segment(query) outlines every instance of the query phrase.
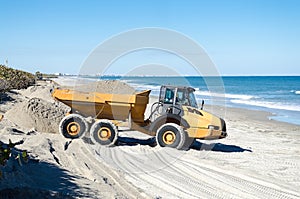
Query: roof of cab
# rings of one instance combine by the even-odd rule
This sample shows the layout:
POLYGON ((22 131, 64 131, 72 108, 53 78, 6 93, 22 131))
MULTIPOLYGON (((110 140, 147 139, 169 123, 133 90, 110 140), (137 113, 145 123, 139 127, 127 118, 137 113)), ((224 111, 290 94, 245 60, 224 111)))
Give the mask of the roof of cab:
POLYGON ((194 93, 195 89, 194 88, 187 86, 178 86, 168 85, 164 85, 160 87, 164 88, 162 87, 168 88, 175 89, 173 88, 183 89, 186 90, 184 89, 191 91, 193 91, 194 93))

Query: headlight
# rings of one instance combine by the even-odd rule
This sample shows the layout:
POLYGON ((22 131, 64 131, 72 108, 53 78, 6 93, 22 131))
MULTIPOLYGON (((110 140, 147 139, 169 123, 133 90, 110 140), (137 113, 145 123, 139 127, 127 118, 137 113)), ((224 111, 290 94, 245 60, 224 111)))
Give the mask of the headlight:
POLYGON ((219 126, 210 125, 209 124, 208 129, 213 130, 219 130, 219 126))

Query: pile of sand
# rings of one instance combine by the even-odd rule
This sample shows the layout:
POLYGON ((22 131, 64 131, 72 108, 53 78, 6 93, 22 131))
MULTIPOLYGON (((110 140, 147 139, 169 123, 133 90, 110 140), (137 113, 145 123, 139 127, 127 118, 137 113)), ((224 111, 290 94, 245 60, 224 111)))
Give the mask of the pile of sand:
MULTIPOLYGON (((60 102, 54 100, 51 96, 51 92, 55 87, 48 85, 40 85, 38 86, 32 86, 24 90, 19 91, 19 95, 20 94, 25 97, 26 100, 13 106, 12 108, 5 113, 5 118, 6 118, 17 125, 27 130, 32 129, 41 132, 54 133, 58 133, 59 126, 60 120, 64 117, 66 113, 70 111, 70 107, 67 106, 60 102)), ((110 81, 99 81, 87 84, 74 87, 69 89, 75 89, 79 91, 88 92, 114 93, 115 94, 131 94, 135 92, 135 89, 123 82, 118 81, 114 80, 110 81)))
POLYGON ((33 98, 28 101, 23 102, 18 104, 11 109, 5 113, 5 117, 7 118, 12 122, 21 127, 28 129, 34 129, 37 131, 41 132, 54 133, 58 133, 59 124, 61 120, 65 115, 66 113, 70 111, 70 108, 62 103, 56 102, 51 103, 39 98, 33 98))
POLYGON ((106 80, 102 81, 98 81, 87 84, 75 86, 73 89, 84 92, 97 92, 104 93, 123 94, 132 94, 136 92, 136 91, 134 88, 127 84, 127 83, 116 80, 106 80))
POLYGON ((54 86, 52 85, 37 85, 35 86, 31 86, 26 89, 22 90, 19 91, 19 92, 21 95, 26 97, 27 99, 38 98, 42 99, 49 102, 53 102, 55 101, 52 97, 50 92, 54 90, 54 86))

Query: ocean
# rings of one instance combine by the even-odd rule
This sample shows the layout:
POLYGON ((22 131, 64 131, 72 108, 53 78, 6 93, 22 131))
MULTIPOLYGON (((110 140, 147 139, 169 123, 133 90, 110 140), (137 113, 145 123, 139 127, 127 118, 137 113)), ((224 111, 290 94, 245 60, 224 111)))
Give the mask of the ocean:
POLYGON ((220 105, 224 106, 266 111, 272 113, 271 119, 290 123, 300 125, 300 76, 237 76, 215 77, 146 77, 135 77, 105 76, 100 79, 117 79, 125 81, 134 87, 139 90, 152 89, 151 95, 158 96, 160 87, 162 84, 190 86, 196 89, 195 94, 199 104, 203 98, 206 104, 220 105))

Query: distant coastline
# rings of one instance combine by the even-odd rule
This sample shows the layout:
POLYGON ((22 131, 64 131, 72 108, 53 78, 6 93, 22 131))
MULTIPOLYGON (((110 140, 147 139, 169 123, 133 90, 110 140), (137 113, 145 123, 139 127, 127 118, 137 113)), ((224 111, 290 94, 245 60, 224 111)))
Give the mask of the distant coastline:
POLYGON ((229 75, 225 74, 218 76, 210 76, 184 75, 161 75, 126 75, 116 74, 100 75, 86 74, 82 75, 78 74, 66 74, 60 73, 62 74, 57 73, 53 73, 60 77, 104 77, 113 77, 117 78, 128 77, 300 77, 300 74, 260 74, 250 75, 252 74, 229 75))

